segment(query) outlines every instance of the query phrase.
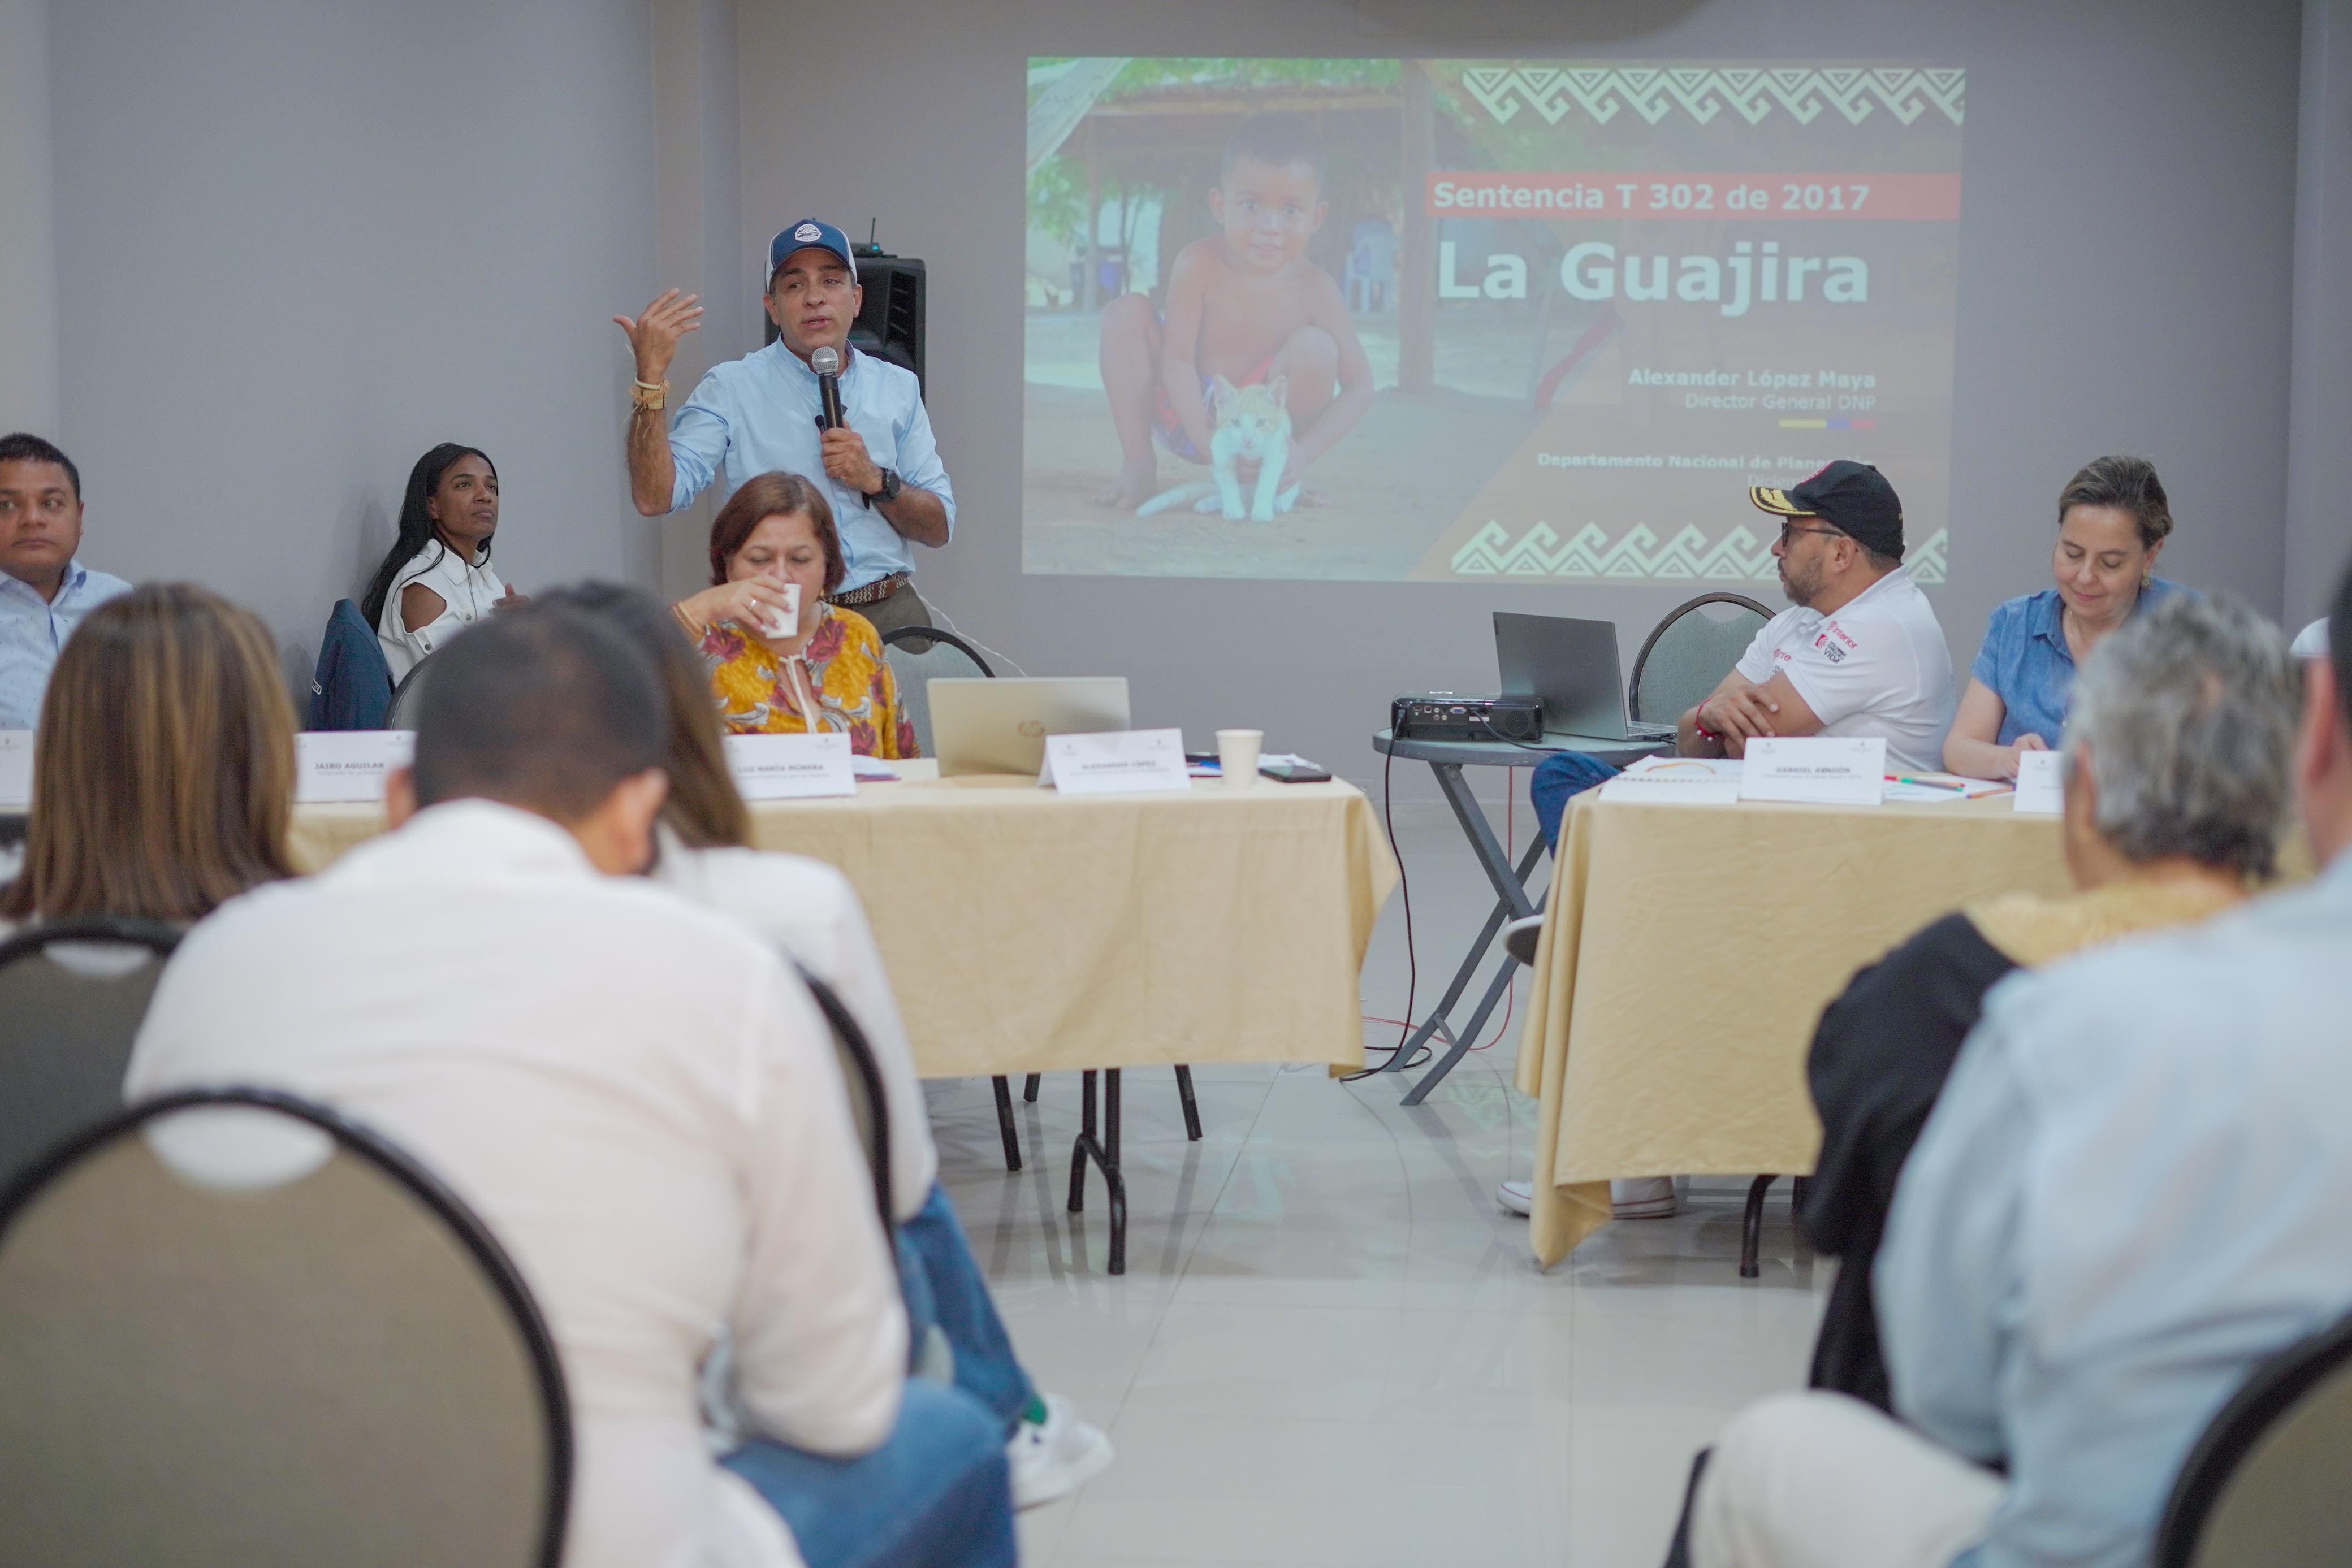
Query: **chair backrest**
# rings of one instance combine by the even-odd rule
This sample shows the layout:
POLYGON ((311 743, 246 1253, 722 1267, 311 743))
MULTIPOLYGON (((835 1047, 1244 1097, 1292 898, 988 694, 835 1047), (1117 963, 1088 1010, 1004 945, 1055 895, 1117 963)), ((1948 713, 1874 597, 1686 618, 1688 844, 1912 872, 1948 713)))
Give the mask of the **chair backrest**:
POLYGON ((898 1223, 893 1177, 886 1084, 866 1036, 838 994, 826 983, 792 959, 832 1030, 861 1145, 867 1152, 879 1216, 886 1234, 894 1233, 898 1223))
POLYGON ((393 680, 380 643, 355 602, 346 598, 335 603, 323 635, 311 685, 312 700, 308 727, 313 730, 381 729, 394 692, 393 680))
POLYGON ((959 636, 934 627, 899 627, 884 634, 885 656, 893 670, 900 699, 924 757, 936 757, 927 683, 934 676, 993 678, 993 671, 977 649, 959 636))
POLYGON ((1707 696, 1737 662, 1771 612, 1759 602, 1734 593, 1709 593, 1692 599, 1668 613, 1653 631, 1637 657, 1629 681, 1628 704, 1632 718, 1646 722, 1671 724, 1707 696))
POLYGON ((2157 1536, 2152 1568, 2320 1568, 2352 1562, 2352 1500, 2345 1479, 2352 1465, 2352 1318, 2347 1318, 2263 1362, 2208 1427, 2179 1473, 2157 1536))
POLYGON ((153 922, 91 918, 37 925, 0 944, 0 1189, 23 1167, 74 1134, 121 1114, 121 1087, 132 1043, 178 931, 153 922))
POLYGON ((428 654, 409 669, 394 690, 383 726, 387 730, 414 729, 415 716, 427 671, 436 655, 428 654))
POLYGON ((0 1561, 62 1568, 167 1562, 191 1568, 285 1568, 331 1563, 348 1568, 463 1563, 478 1568, 553 1568, 561 1551, 571 1470, 570 1416, 553 1345, 517 1270, 479 1220, 430 1175, 382 1140, 290 1095, 232 1089, 170 1096, 136 1107, 42 1162, 0 1201, 0 1561))

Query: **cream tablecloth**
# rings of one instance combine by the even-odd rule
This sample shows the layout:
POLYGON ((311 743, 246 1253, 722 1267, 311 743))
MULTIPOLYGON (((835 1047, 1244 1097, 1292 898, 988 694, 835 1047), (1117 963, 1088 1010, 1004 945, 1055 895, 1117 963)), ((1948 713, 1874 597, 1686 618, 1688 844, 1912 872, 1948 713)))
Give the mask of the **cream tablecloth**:
MULTIPOLYGON (((1396 869, 1368 800, 1346 783, 1229 788, 1205 779, 1183 794, 1069 799, 1017 778, 910 779, 861 788, 856 798, 753 804, 757 846, 811 856, 841 868, 861 894, 897 989, 923 1075, 942 1077, 1179 1063, 1293 1061, 1362 1065, 1358 977, 1378 911, 1396 882, 1396 869)), ((294 857, 313 871, 384 827, 377 806, 306 805, 295 809, 294 857)))
POLYGON ((2009 795, 1962 802, 1856 808, 1787 805, 1690 806, 1601 801, 1594 792, 1576 797, 1565 823, 1536 963, 1517 1071, 1518 1087, 1539 1101, 1531 1243, 1540 1263, 1553 1264, 1610 1218, 1608 1178, 1647 1175, 1810 1173, 1821 1139, 1803 1071, 1818 1015, 1857 970, 1928 922, 1967 903, 2013 890, 2057 894, 2069 889, 2055 817, 2016 814, 2009 795))

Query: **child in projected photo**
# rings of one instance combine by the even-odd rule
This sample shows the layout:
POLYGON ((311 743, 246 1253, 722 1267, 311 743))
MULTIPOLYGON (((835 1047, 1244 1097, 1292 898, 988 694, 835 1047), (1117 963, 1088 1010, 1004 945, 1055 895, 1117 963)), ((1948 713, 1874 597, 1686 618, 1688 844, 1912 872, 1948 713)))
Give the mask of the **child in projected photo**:
POLYGON ((1306 257, 1307 245, 1327 216, 1327 162, 1312 125, 1297 114, 1259 113, 1245 119, 1228 144, 1209 207, 1221 231, 1183 247, 1168 272, 1164 323, 1147 295, 1130 294, 1112 302, 1101 318, 1100 368, 1123 454, 1119 478, 1097 497, 1098 503, 1150 514, 1197 499, 1202 509, 1265 523, 1296 502, 1302 473, 1355 424, 1373 400, 1371 370, 1334 278, 1306 257), (1185 462, 1212 465, 1213 480, 1160 490, 1154 439, 1185 462))

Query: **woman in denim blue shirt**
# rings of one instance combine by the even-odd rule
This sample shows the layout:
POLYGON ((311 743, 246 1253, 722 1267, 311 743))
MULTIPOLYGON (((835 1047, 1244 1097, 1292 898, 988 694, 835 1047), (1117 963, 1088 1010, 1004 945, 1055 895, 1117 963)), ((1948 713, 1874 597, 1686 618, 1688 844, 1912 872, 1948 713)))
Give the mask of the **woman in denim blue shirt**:
POLYGON ((2069 481, 2059 499, 2059 535, 2053 559, 2054 587, 2008 601, 1995 609, 1944 747, 1944 765, 1954 773, 1983 779, 2015 779, 2021 752, 2053 748, 2061 739, 2076 670, 2100 641, 2125 623, 2139 607, 2184 590, 2153 575, 2156 564, 2173 525, 2167 495, 2151 464, 2141 458, 2109 455, 2090 462, 2069 481))

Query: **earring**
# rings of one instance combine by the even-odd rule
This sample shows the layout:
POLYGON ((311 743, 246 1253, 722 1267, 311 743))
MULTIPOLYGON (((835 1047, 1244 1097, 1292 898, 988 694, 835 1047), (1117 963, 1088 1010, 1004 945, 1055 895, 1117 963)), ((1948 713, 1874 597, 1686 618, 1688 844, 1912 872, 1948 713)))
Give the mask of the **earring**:
POLYGON ((2152 572, 2144 572, 2139 584, 2140 591, 2145 591, 2152 586, 2152 572))

